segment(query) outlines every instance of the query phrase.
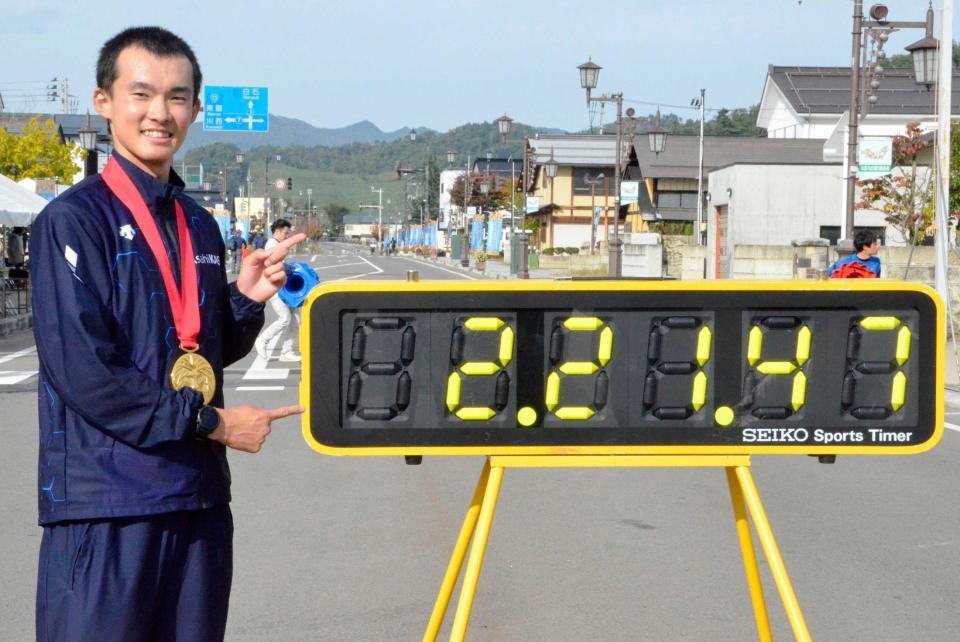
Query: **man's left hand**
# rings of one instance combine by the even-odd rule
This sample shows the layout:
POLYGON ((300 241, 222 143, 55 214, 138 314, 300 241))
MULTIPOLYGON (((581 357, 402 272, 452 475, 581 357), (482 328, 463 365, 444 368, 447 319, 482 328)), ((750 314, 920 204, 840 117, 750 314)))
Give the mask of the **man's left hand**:
POLYGON ((306 238, 305 233, 298 233, 284 240, 270 250, 261 249, 253 251, 243 261, 237 280, 237 286, 240 292, 250 299, 263 304, 274 295, 284 285, 286 278, 283 262, 291 248, 306 238))

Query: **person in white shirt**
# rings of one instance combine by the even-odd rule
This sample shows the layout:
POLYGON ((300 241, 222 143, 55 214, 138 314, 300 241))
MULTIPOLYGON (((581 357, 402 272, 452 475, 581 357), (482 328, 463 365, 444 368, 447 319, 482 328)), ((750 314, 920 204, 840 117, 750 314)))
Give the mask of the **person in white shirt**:
MULTIPOLYGON (((257 355, 265 360, 269 359, 269 346, 276 336, 280 336, 281 346, 279 360, 285 362, 301 362, 301 355, 294 351, 294 341, 300 327, 300 315, 299 310, 291 308, 279 298, 279 294, 275 294, 269 300, 270 305, 278 317, 275 321, 261 331, 254 344, 257 355), (292 319, 296 319, 296 326, 291 323, 292 319)), ((286 239, 292 228, 291 222, 281 218, 273 222, 271 226, 272 236, 267 240, 265 248, 268 252, 274 247, 286 239)))

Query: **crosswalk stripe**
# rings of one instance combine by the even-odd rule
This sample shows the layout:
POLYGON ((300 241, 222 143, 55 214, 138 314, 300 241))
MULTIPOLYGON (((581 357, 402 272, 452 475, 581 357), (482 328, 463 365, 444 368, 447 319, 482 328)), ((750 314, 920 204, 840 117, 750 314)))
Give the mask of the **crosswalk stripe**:
POLYGON ((289 374, 289 369, 268 369, 254 370, 252 369, 247 371, 243 377, 243 380, 283 380, 287 378, 289 374))
POLYGON ((0 385, 13 385, 21 382, 34 376, 39 373, 36 371, 0 371, 0 385))
POLYGON ((23 350, 0 357, 0 364, 8 362, 13 360, 36 352, 36 346, 32 346, 23 350))

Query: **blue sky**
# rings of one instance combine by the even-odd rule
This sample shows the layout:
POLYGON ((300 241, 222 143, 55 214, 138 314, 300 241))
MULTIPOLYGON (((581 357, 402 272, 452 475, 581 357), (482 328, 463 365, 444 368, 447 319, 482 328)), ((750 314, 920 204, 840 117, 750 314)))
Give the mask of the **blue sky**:
MULTIPOLYGON (((271 113, 298 118, 320 127, 340 127, 367 118, 385 131, 407 126, 426 126, 443 131, 467 122, 489 121, 504 113, 529 124, 575 130, 583 129, 591 122, 576 68, 589 57, 602 66, 598 91, 622 91, 640 115, 652 112, 658 107, 692 118, 696 112, 669 106, 686 106, 702 86, 707 90, 707 107, 746 107, 759 101, 768 64, 849 66, 853 0, 617 0, 613 2, 493 0, 468 2, 333 0, 309 2, 249 2, 245 0, 58 2, 11 0, 0 23, 0 89, 14 108, 15 89, 66 75, 83 111, 90 105, 97 48, 115 32, 134 24, 158 24, 177 32, 195 48, 208 84, 269 86, 271 113)), ((891 20, 924 20, 928 0, 888 0, 891 20)), ((902 53, 903 47, 923 36, 919 30, 897 33, 886 47, 889 54, 902 53)), ((35 100, 34 110, 56 109, 53 104, 35 100)), ((935 1, 935 35, 939 35, 939 0, 935 1)))

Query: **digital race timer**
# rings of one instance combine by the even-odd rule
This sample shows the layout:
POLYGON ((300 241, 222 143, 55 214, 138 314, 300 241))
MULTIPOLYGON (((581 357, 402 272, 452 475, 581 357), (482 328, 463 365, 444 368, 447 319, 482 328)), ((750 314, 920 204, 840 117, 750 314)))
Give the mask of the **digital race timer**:
POLYGON ((917 452, 933 447, 942 432, 943 310, 938 296, 926 286, 890 281, 847 280, 828 282, 693 282, 599 281, 498 283, 400 282, 334 283, 315 288, 307 303, 300 344, 306 357, 301 392, 305 438, 316 450, 336 454, 738 453, 798 452, 815 454, 917 452))

